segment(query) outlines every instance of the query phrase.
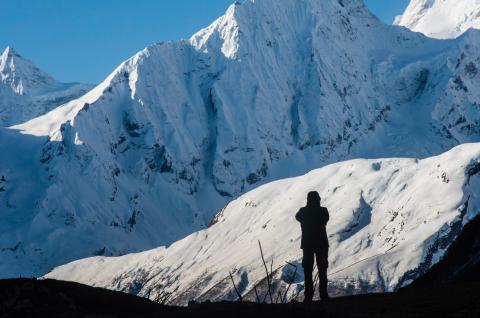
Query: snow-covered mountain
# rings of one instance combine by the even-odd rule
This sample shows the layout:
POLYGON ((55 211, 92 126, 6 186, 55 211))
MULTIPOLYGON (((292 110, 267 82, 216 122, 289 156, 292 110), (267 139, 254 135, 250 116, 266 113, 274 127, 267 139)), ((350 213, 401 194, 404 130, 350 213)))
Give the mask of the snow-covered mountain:
POLYGON ((471 28, 480 29, 480 0, 412 0, 403 14, 397 17, 394 24, 404 26, 414 31, 422 33, 430 37, 442 39, 456 38, 471 28))
POLYGON ((249 0, 231 5, 225 15, 187 41, 160 43, 148 47, 120 65, 106 80, 88 93, 28 122, 0 131, 0 188, 1 219, 0 224, 0 276, 42 275, 55 266, 92 255, 118 255, 169 244, 207 226, 217 211, 234 198, 266 182, 299 175, 327 164, 350 158, 407 157, 422 158, 441 153, 459 144, 480 141, 480 97, 478 68, 480 32, 472 31, 457 40, 440 41, 397 27, 384 25, 371 14, 361 0, 249 0))
POLYGON ((214 225, 175 243, 167 248, 163 247, 145 252, 117 257, 95 257, 74 262, 56 269, 45 277, 84 283, 132 293, 153 299, 172 292, 171 301, 176 304, 185 304, 190 300, 204 300, 237 299, 228 274, 233 273, 238 287, 245 298, 255 301, 254 286, 258 285, 262 299, 265 294, 265 269, 261 259, 257 240, 261 241, 266 261, 269 267, 273 259, 275 297, 281 289, 283 295, 291 280, 294 269, 286 261, 297 265, 299 271, 289 295, 293 298, 302 288, 303 280, 301 267, 300 228, 294 217, 300 206, 306 205, 306 194, 313 190, 318 191, 330 213, 330 221, 327 227, 330 244, 329 286, 331 294, 340 294, 370 291, 391 291, 412 281, 440 260, 447 248, 469 220, 480 214, 480 144, 464 144, 442 155, 422 160, 402 159, 354 160, 335 164, 310 172, 304 176, 276 181, 253 190, 233 201, 216 216, 214 225))
POLYGON ((38 68, 31 62, 25 59, 11 47, 7 47, 0 57, 0 126, 5 127, 15 124, 21 123, 44 114, 56 107, 66 102, 77 98, 91 89, 93 85, 73 83, 60 83, 38 68))

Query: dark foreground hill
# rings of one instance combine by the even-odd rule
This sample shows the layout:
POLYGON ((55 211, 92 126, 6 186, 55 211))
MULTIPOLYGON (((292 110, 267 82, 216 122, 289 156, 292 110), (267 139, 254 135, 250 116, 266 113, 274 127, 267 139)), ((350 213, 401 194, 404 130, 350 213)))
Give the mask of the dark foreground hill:
POLYGON ((440 288, 414 288, 390 294, 376 294, 336 298, 325 304, 317 303, 306 305, 299 303, 281 304, 275 305, 244 303, 216 303, 194 304, 187 307, 170 307, 157 304, 145 299, 130 295, 63 281, 16 279, 0 281, 0 317, 167 317, 327 317, 480 317, 480 284, 476 282, 472 283, 463 283, 440 288))
POLYGON ((453 283, 470 282, 475 281, 480 283, 480 216, 477 216, 466 225, 459 236, 453 243, 443 258, 442 261, 432 267, 428 272, 413 283, 411 287, 430 286, 439 286, 453 283))

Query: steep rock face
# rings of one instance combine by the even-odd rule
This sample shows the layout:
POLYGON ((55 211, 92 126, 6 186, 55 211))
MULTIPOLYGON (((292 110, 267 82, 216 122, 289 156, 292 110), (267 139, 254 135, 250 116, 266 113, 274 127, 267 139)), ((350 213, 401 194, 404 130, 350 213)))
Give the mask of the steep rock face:
POLYGON ((44 273, 53 266, 94 254, 117 255, 169 244, 209 224, 214 214, 233 198, 268 181, 294 176, 339 160, 362 157, 372 158, 397 156, 428 157, 465 142, 478 141, 479 101, 477 66, 479 62, 478 33, 473 32, 458 40, 436 41, 400 28, 384 25, 369 13, 361 1, 257 0, 232 5, 225 15, 187 41, 160 43, 148 47, 120 65, 105 81, 87 94, 13 129, 0 131, 0 137, 30 146, 35 155, 25 159, 35 172, 35 187, 22 189, 17 185, 30 175, 20 170, 15 158, 19 150, 10 142, 3 145, 7 156, 0 158, 0 172, 7 180, 4 193, 0 193, 0 205, 8 207, 1 224, 18 224, 22 226, 6 226, 0 237, 0 244, 6 248, 0 274, 6 276, 44 273), (21 203, 17 199, 28 194, 30 199, 21 203))
POLYGON ((434 266, 424 275, 415 281, 412 287, 417 286, 440 286, 460 282, 476 282, 480 281, 480 215, 477 215, 475 218, 465 225, 463 231, 457 238, 454 243, 450 246, 442 260, 434 266))
POLYGON ((73 83, 65 84, 57 81, 34 65, 33 63, 25 59, 11 47, 7 47, 0 57, 0 126, 6 127, 7 126, 24 122, 44 114, 56 107, 66 102, 77 98, 85 93, 92 88, 93 85, 73 83))
POLYGON ((412 0, 403 15, 397 17, 394 24, 404 26, 414 31, 422 33, 430 37, 442 39, 455 38, 462 34, 470 28, 480 29, 480 1, 476 0, 412 0))
POLYGON ((301 268, 300 227, 293 216, 306 202, 306 193, 317 190, 330 213, 330 220, 327 226, 330 246, 329 287, 331 295, 378 291, 392 291, 411 282, 437 263, 468 221, 480 215, 480 198, 477 190, 480 183, 480 174, 474 172, 480 161, 480 143, 459 146, 442 155, 421 160, 413 159, 400 159, 354 160, 330 165, 299 177, 276 181, 262 186, 243 195, 231 202, 217 216, 213 225, 171 245, 140 253, 117 257, 95 257, 78 261, 56 268, 45 277, 84 283, 132 293, 153 299, 172 292, 171 301, 176 304, 184 304, 190 300, 235 300, 236 296, 228 276, 232 271, 237 286, 245 299, 255 300, 255 285, 262 300, 266 292, 265 272, 257 242, 261 241, 267 265, 274 270, 272 287, 274 295, 279 291, 285 293, 289 283, 294 282, 287 295, 290 300, 300 294, 303 287, 303 277, 301 268), (292 281, 294 269, 287 262, 297 265, 298 273, 292 281))

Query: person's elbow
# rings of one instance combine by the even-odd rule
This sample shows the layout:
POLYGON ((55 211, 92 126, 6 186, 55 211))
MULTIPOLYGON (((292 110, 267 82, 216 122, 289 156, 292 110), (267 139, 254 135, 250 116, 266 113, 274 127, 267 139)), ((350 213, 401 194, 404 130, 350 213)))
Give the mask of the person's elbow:
POLYGON ((301 213, 297 213, 295 216, 295 218, 298 222, 302 222, 302 217, 301 213))

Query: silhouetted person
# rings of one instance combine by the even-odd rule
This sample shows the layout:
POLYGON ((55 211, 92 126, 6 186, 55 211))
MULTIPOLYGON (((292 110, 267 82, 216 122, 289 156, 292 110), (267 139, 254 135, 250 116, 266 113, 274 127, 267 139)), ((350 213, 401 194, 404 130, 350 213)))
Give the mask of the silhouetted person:
POLYGON ((329 219, 329 214, 328 210, 320 205, 321 199, 317 191, 308 192, 307 199, 307 205, 301 208, 296 215, 296 219, 301 223, 302 234, 301 247, 303 251, 303 256, 302 265, 304 269, 305 283, 305 302, 312 302, 314 291, 312 276, 315 257, 319 275, 319 291, 321 299, 325 300, 329 299, 327 289, 328 247, 329 249, 328 239, 326 231, 326 225, 329 219))

